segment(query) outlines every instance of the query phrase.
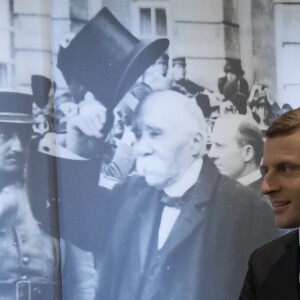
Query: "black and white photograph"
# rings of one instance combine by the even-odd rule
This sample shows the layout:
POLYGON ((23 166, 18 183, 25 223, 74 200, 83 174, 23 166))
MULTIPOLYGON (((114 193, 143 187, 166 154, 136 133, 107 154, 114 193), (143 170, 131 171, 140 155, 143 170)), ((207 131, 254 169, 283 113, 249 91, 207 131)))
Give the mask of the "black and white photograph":
POLYGON ((253 250, 290 231, 276 227, 270 201, 261 188, 263 180, 261 168, 267 128, 280 116, 300 106, 300 1, 251 0, 0 0, 0 300, 230 300, 239 298, 247 270, 249 258, 253 250))

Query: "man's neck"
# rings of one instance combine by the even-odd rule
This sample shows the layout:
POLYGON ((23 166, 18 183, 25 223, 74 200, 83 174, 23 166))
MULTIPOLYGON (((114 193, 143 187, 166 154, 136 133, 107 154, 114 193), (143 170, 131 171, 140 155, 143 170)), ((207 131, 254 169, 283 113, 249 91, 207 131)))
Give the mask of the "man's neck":
POLYGON ((174 197, 180 197, 192 186, 197 182, 203 163, 203 159, 201 158, 197 158, 191 165, 181 177, 181 178, 174 183, 170 186, 164 188, 165 193, 169 196, 174 197))
POLYGON ((237 181, 240 178, 247 176, 247 175, 252 173, 258 169, 259 168, 256 164, 252 163, 247 163, 244 168, 243 170, 236 179, 237 181))

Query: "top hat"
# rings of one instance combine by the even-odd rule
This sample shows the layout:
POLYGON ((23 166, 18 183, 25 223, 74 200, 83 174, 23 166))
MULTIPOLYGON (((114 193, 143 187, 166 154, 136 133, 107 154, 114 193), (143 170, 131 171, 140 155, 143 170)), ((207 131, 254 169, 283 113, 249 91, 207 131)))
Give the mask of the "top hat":
POLYGON ((66 48, 60 47, 57 64, 67 82, 70 78, 74 78, 87 89, 94 94, 95 97, 105 105, 107 109, 112 110, 132 85, 144 72, 168 47, 169 43, 168 39, 158 39, 149 43, 142 42, 129 32, 113 15, 106 7, 99 11, 97 15, 86 24, 82 29, 70 42, 66 48))
POLYGON ((224 71, 225 73, 229 73, 230 72, 239 76, 242 76, 244 73, 241 66, 241 61, 236 59, 227 59, 227 60, 224 67, 224 71))
POLYGON ((183 66, 184 67, 186 67, 186 62, 185 57, 175 57, 177 58, 173 58, 172 61, 172 66, 176 65, 174 64, 179 64, 183 66))
POLYGON ((9 123, 26 124, 30 124, 34 123, 34 119, 32 115, 33 96, 28 94, 13 92, 0 92, 0 123, 9 123))

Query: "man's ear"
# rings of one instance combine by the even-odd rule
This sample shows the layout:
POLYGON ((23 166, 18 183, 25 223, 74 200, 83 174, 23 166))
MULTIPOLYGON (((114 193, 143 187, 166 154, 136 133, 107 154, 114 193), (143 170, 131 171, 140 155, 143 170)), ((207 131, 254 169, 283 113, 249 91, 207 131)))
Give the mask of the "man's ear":
POLYGON ((198 132, 194 134, 193 138, 192 151, 192 155, 195 156, 203 156, 205 154, 206 150, 206 146, 205 139, 204 139, 202 134, 198 132))
POLYGON ((253 146, 252 146, 248 144, 242 147, 244 148, 242 149, 243 153, 243 157, 245 162, 248 162, 252 160, 254 156, 255 155, 253 146))

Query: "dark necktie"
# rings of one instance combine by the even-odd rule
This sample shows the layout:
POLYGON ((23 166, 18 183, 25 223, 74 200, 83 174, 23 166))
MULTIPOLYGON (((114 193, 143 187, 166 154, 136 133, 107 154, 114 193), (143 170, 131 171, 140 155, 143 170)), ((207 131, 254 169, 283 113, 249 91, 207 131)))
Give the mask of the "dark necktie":
POLYGON ((182 197, 171 197, 164 193, 164 194, 161 199, 161 202, 166 206, 180 209, 182 206, 183 202, 182 197))

